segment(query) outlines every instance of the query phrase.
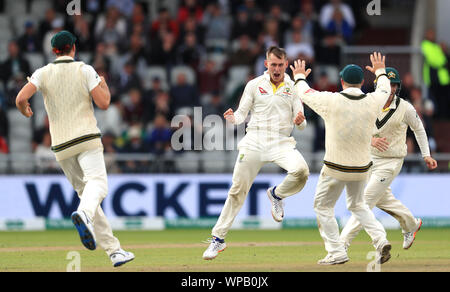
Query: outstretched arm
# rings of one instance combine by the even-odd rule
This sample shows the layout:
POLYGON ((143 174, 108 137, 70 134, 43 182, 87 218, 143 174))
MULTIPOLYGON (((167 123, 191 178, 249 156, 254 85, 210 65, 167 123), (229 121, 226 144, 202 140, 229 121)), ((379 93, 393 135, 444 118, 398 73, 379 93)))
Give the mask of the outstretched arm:
POLYGON ((30 118, 33 114, 33 112, 28 101, 36 92, 37 90, 36 86, 33 83, 29 82, 21 89, 16 98, 16 106, 22 114, 28 118, 30 118))
POLYGON ((386 75, 385 56, 382 56, 380 52, 375 52, 369 56, 372 64, 372 66, 366 66, 366 69, 372 73, 376 75, 376 82, 377 86, 374 95, 377 99, 379 103, 380 111, 386 103, 389 98, 391 90, 390 83, 388 76, 386 75))

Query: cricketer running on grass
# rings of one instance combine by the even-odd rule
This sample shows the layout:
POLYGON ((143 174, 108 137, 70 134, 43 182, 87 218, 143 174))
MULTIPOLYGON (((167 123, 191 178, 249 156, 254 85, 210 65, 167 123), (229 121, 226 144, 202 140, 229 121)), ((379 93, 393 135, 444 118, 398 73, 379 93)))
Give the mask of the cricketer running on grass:
POLYGON ((269 48, 266 54, 265 66, 269 69, 262 75, 250 81, 246 86, 236 113, 231 108, 224 113, 225 120, 237 125, 243 123, 250 111, 251 116, 245 137, 238 144, 239 154, 237 158, 233 174, 232 183, 228 196, 220 216, 212 231, 212 239, 209 246, 203 255, 204 259, 209 260, 214 259, 226 246, 224 239, 234 220, 242 206, 254 180, 262 166, 271 162, 276 164, 287 171, 287 176, 279 185, 267 189, 267 195, 272 205, 271 212, 275 221, 282 222, 284 214, 282 200, 301 191, 305 185, 309 174, 309 169, 303 157, 296 148, 296 141, 291 135, 294 125, 301 130, 307 126, 302 103, 294 88, 294 83, 285 72, 288 62, 285 51, 279 47, 274 46, 269 48))
MULTIPOLYGON (((431 157, 429 147, 427 136, 421 120, 413 106, 403 99, 398 96, 401 86, 401 81, 399 73, 395 68, 386 68, 387 75, 391 83, 391 95, 377 118, 373 134, 371 151, 373 164, 369 181, 366 187, 364 197, 365 201, 371 209, 376 206, 394 217, 399 222, 402 229, 404 238, 403 249, 409 249, 413 243, 417 232, 420 228, 422 224, 422 219, 414 217, 410 210, 394 197, 390 186, 392 182, 401 170, 403 164, 404 158, 407 154, 406 136, 408 127, 412 129, 421 151, 422 156, 428 168, 431 170, 437 168, 437 162, 431 157)), ((352 241, 357 235, 362 227, 353 215, 345 226, 341 233, 341 239, 348 248, 352 241)))
POLYGON ((381 223, 377 221, 373 213, 364 201, 364 189, 369 170, 372 164, 370 153, 370 146, 374 122, 390 96, 390 83, 385 71, 385 57, 379 53, 375 53, 370 56, 372 67, 366 67, 369 71, 375 74, 378 82, 375 92, 366 94, 361 91, 361 87, 364 81, 362 69, 356 65, 348 65, 341 72, 341 83, 344 90, 340 93, 320 92, 310 89, 305 79, 311 73, 311 69, 306 70, 305 61, 296 60, 291 68, 294 73, 295 83, 301 98, 308 106, 325 120, 325 150, 324 165, 320 173, 314 201, 314 208, 317 218, 319 230, 325 244, 328 255, 317 263, 321 265, 343 264, 349 260, 345 247, 339 236, 339 228, 334 213, 334 207, 344 188, 346 188, 347 194, 346 200, 348 209, 361 224, 372 239, 379 255, 378 262, 383 263, 389 260, 391 246, 386 237, 386 233, 381 223))
POLYGON ((103 77, 99 77, 92 66, 74 60, 76 49, 75 43, 76 37, 68 31, 61 31, 52 38, 51 44, 56 55, 55 61, 35 71, 27 83, 19 93, 16 99, 16 105, 23 115, 29 118, 34 114, 28 101, 37 90, 43 94, 45 106, 49 120, 52 149, 60 166, 80 198, 80 204, 77 210, 72 215, 72 220, 79 233, 83 245, 90 250, 95 250, 97 242, 108 254, 114 266, 119 266, 134 259, 134 255, 122 249, 118 239, 113 236, 112 230, 100 205, 108 192, 107 176, 103 154, 103 146, 101 140, 101 134, 94 116, 93 100, 100 109, 106 110, 110 103, 110 93, 107 85, 103 77))

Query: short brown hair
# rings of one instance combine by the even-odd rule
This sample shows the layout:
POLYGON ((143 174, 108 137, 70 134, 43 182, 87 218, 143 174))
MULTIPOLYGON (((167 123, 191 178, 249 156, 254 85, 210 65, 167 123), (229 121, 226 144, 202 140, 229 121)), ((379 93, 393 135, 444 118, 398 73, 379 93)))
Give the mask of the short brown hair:
POLYGON ((284 49, 277 46, 270 46, 266 53, 266 58, 268 59, 270 55, 271 54, 275 55, 277 58, 282 59, 286 59, 287 55, 285 50, 284 49))

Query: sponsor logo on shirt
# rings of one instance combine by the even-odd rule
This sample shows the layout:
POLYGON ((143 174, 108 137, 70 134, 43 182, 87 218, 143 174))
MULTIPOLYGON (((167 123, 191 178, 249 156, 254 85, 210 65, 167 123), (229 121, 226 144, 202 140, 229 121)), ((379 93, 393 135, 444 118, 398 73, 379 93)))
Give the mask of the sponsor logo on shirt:
POLYGON ((263 89, 262 87, 259 87, 259 90, 262 95, 268 95, 268 92, 263 89))

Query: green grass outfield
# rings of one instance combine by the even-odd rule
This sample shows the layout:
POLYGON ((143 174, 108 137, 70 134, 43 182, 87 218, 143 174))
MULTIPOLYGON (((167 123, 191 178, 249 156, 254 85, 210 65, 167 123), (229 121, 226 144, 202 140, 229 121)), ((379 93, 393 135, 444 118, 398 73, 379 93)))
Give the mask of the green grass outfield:
MULTIPOLYGON (((227 239, 228 248, 212 261, 202 260, 202 254, 207 246, 203 241, 209 236, 210 230, 204 229, 181 229, 179 230, 151 231, 128 231, 114 232, 124 248, 135 253, 135 260, 119 268, 113 268, 107 256, 102 250, 88 251, 82 247, 75 230, 62 230, 31 232, 0 232, 0 271, 66 271, 66 266, 71 261, 66 258, 69 251, 78 251, 81 256, 81 271, 170 271, 187 272, 204 271, 208 272, 219 271, 245 272, 250 271, 270 272, 275 271, 353 271, 364 272, 370 260, 366 259, 367 253, 373 250, 368 237, 363 231, 356 239, 349 251, 350 262, 342 265, 323 267, 315 263, 326 255, 323 244, 317 229, 252 230, 231 230, 227 239)), ((381 266, 381 271, 450 271, 450 229, 444 228, 429 229, 423 228, 419 232, 412 248, 406 251, 402 249, 402 236, 399 230, 388 231, 388 238, 393 245, 391 261, 381 266)))

